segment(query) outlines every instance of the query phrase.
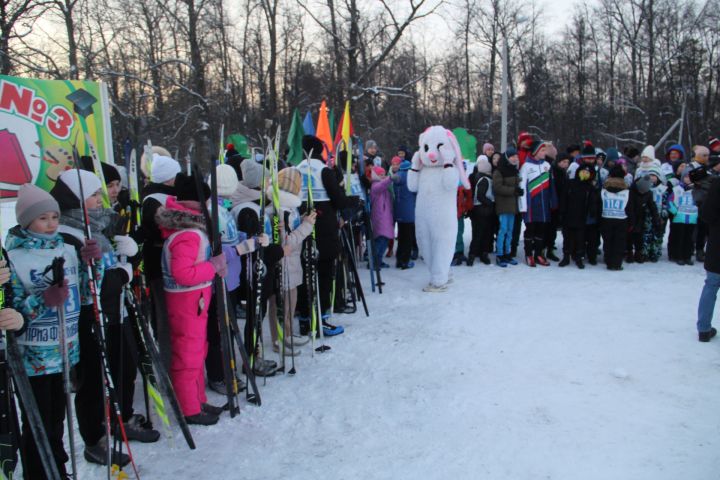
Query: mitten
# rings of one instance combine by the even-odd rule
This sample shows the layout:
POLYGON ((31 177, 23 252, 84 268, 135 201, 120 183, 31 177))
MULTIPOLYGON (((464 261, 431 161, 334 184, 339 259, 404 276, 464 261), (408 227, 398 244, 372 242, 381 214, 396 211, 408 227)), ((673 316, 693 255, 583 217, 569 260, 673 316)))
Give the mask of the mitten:
POLYGON ((50 307, 58 307, 62 306, 69 295, 68 281, 69 280, 65 279, 63 285, 59 285, 55 284, 50 286, 43 291, 43 298, 46 305, 50 307))
POLYGON ((220 277, 224 277, 227 273, 227 265, 226 258, 223 252, 218 255, 211 257, 209 261, 210 261, 214 268, 216 272, 220 277))
POLYGON ((99 246, 96 239, 87 239, 84 246, 80 250, 81 258, 86 264, 91 262, 93 260, 99 260, 102 256, 102 252, 99 246))
POLYGON ((116 245, 115 247, 115 251, 118 256, 132 257, 136 255, 138 251, 138 247, 136 242, 130 237, 125 235, 117 235, 113 237, 116 245))

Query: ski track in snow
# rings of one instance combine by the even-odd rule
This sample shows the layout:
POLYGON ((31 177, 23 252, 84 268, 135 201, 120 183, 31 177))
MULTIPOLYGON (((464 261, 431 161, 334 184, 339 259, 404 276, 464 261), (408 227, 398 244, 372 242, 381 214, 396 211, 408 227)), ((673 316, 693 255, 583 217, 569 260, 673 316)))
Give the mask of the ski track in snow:
MULTIPOLYGON (((296 361, 297 375, 269 378, 261 391, 264 406, 258 408, 242 401, 240 415, 231 420, 226 412, 216 427, 191 427, 198 449, 190 452, 177 428, 171 441, 165 434, 158 444, 131 444, 143 479, 312 479, 404 479, 639 480, 718 479, 720 419, 712 413, 720 395, 720 340, 700 345, 695 330, 697 302, 705 275, 701 265, 681 267, 663 260, 658 264, 626 265, 623 272, 608 272, 603 266, 531 268, 521 265, 504 269, 495 266, 453 267, 454 281, 446 293, 422 293, 429 275, 421 260, 412 271, 383 270, 384 294, 370 293, 368 270, 360 270, 371 314, 337 315, 334 321, 345 326, 346 334, 326 340, 332 351, 311 357, 308 344, 296 361)), ((103 478, 105 470, 78 459, 80 478, 103 478)), ((210 403, 223 404, 223 397, 209 392, 210 403)), ((140 387, 135 408, 144 413, 140 387)), ((78 457, 83 454, 78 434, 78 457)))

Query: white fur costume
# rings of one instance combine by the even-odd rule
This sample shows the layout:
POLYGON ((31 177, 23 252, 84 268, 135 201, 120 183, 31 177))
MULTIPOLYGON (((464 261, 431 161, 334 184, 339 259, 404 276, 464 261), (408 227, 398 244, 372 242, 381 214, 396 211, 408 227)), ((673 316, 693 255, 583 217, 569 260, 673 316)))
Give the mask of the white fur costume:
POLYGON ((450 267, 454 252, 458 227, 457 220, 457 191, 460 181, 465 188, 470 188, 464 169, 459 145, 453 133, 441 126, 431 126, 419 136, 419 150, 412 159, 412 167, 408 174, 407 181, 409 190, 417 192, 417 197, 415 214, 416 236, 420 252, 430 271, 430 287, 444 287, 448 282, 450 267))

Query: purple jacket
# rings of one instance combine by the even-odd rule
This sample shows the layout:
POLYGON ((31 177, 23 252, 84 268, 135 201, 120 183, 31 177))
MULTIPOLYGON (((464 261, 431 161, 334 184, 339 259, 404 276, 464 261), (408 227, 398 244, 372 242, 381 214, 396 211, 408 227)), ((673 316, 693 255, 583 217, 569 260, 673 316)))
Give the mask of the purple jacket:
POLYGON ((370 192, 371 202, 371 219, 374 236, 374 238, 382 236, 390 239, 394 238, 393 198, 389 188, 392 180, 389 176, 384 179, 372 183, 370 192))

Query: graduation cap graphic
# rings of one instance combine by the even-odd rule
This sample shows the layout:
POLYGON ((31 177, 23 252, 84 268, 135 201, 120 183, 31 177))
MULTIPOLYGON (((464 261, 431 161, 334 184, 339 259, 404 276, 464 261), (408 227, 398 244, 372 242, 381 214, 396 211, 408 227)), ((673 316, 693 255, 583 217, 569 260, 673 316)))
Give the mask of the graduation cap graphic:
POLYGON ((83 89, 79 89, 66 96, 67 100, 73 103, 75 113, 84 118, 85 118, 93 113, 92 105, 98 101, 92 94, 83 89))

